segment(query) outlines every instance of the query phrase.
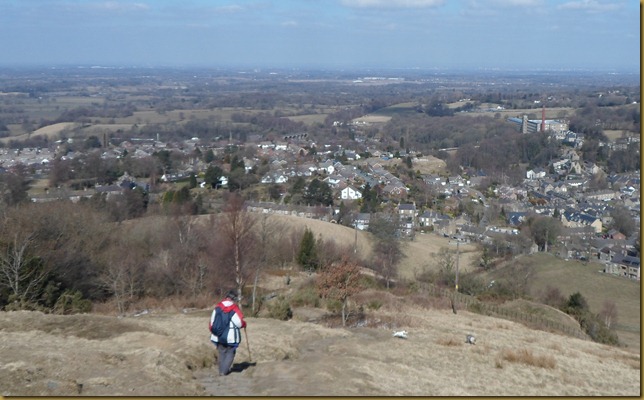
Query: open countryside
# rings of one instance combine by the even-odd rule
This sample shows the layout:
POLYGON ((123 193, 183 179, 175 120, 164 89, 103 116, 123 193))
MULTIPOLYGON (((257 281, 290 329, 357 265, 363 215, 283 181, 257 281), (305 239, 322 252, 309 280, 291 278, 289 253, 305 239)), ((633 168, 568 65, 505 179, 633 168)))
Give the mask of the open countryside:
POLYGON ((471 84, 493 78, 484 71, 450 75, 419 71, 377 71, 384 79, 367 79, 363 71, 324 72, 142 69, 69 69, 39 71, 4 70, 0 78, 0 273, 0 383, 0 394, 8 396, 298 396, 315 395, 424 396, 640 396, 640 81, 630 74, 618 77, 582 72, 577 75, 507 74, 502 86, 471 84), (239 291, 248 326, 229 376, 217 377, 217 352, 204 328, 213 306, 230 288, 239 291), (359 272, 344 298, 323 284, 330 275, 354 272, 359 272), (44 348, 31 345, 39 339, 52 344, 44 348), (409 334, 405 340, 392 335, 401 330, 409 334), (329 388, 328 381, 347 382, 329 388))

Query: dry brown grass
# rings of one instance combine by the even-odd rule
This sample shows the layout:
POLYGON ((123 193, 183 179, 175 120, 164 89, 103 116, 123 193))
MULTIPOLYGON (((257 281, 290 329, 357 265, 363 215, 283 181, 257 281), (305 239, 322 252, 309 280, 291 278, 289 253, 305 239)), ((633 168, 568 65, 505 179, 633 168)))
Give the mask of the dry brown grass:
MULTIPOLYGON (((608 140, 613 142, 616 140, 625 136, 625 131, 623 130, 604 130, 604 134, 608 139, 608 140)), ((632 132, 627 132, 626 135, 632 136, 636 136, 638 135, 632 132)))
POLYGON ((436 340, 436 343, 443 346, 460 346, 463 344, 462 342, 450 337, 451 338, 440 338, 436 340))
POLYGON ((550 355, 535 355, 531 350, 526 348, 515 350, 505 348, 500 351, 500 359, 513 363, 519 363, 540 368, 553 369, 556 367, 556 361, 554 357, 550 355))
POLYGON ((531 330, 521 324, 503 321, 507 329, 498 330, 497 319, 463 311, 455 315, 450 310, 427 310, 409 304, 395 311, 383 310, 366 313, 373 327, 328 328, 322 324, 296 321, 279 321, 267 318, 248 318, 248 341, 238 349, 235 364, 248 366, 223 380, 214 375, 215 348, 209 343, 206 328, 210 309, 185 312, 161 312, 155 309, 137 318, 131 315, 120 318, 93 315, 59 316, 25 312, 0 313, 0 347, 3 353, 0 368, 0 394, 19 396, 77 396, 76 384, 83 384, 82 396, 321 396, 484 396, 635 396, 641 391, 638 359, 623 350, 569 337, 531 330), (409 332, 409 338, 405 340, 392 337, 392 322, 409 332), (553 353, 554 342, 576 357, 555 353, 556 358, 541 355, 553 353), (471 331, 477 338, 476 346, 464 345, 465 335, 471 331), (340 385, 329 385, 329 382, 344 382, 340 385), (48 343, 42 347, 33 343, 48 343), (251 351, 253 364, 249 365, 251 351))

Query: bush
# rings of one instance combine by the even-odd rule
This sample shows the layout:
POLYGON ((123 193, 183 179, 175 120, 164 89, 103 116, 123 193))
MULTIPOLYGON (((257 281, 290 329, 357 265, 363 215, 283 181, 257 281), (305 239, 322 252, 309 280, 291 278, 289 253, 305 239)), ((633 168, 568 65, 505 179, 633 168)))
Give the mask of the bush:
POLYGON ((420 286, 418 282, 416 281, 412 281, 406 285, 407 287, 408 293, 413 294, 418 293, 420 290, 420 286))
POLYGON ((593 341, 600 343, 611 345, 619 345, 619 340, 617 334, 609 329, 599 316, 587 312, 580 320, 580 324, 583 330, 590 336, 593 341))
POLYGON ((566 303, 566 299, 558 288, 550 286, 548 286, 545 290, 544 294, 542 296, 542 302, 545 304, 558 309, 563 309, 566 303))
POLYGON ((463 293, 468 295, 475 296, 485 291, 486 287, 481 277, 471 273, 461 275, 459 282, 459 292, 463 293))
POLYGON ((311 286, 308 287, 303 287, 293 294, 291 298, 291 304, 295 307, 309 306, 314 307, 320 307, 320 298, 315 288, 311 286))
POLYGON ((564 307, 564 311, 569 314, 580 320, 582 315, 583 315, 589 311, 589 307, 586 300, 581 293, 577 292, 569 296, 568 302, 564 307))
POLYGON ((375 299, 368 302, 367 307, 368 308, 372 310, 377 310, 381 308, 383 304, 380 300, 375 299))
POLYGON ((383 287, 383 285, 378 282, 375 277, 367 275, 361 275, 360 278, 360 286, 365 289, 378 289, 383 287))
POLYGON ((326 302, 326 309, 333 313, 340 313, 342 309, 342 303, 340 300, 332 299, 328 299, 326 302))
POLYGON ((17 311, 21 310, 36 311, 48 312, 49 310, 45 307, 33 302, 18 299, 15 295, 10 295, 7 303, 4 308, 5 311, 17 311))
POLYGON ((53 308, 53 312, 57 314, 66 314, 85 313, 91 311, 92 305, 91 301, 83 298, 81 292, 77 290, 72 291, 66 289, 56 302, 53 308))
POLYGON ((280 296, 268 305, 268 316, 271 318, 280 320, 284 321, 288 320, 292 318, 293 314, 292 310, 288 301, 285 297, 280 296))

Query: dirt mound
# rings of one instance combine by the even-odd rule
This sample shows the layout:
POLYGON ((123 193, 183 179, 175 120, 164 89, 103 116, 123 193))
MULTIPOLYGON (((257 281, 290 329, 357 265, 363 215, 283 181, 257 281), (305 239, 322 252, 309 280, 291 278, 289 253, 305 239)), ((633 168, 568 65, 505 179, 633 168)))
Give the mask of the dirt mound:
POLYGON ((151 312, 144 315, 122 318, 94 315, 56 316, 33 312, 0 312, 0 394, 6 396, 124 396, 265 395, 286 396, 328 395, 333 396, 380 396, 384 395, 423 396, 493 395, 528 396, 638 396, 640 392, 640 355, 586 341, 530 329, 520 324, 461 311, 456 316, 449 310, 430 310, 412 307, 395 310, 400 304, 391 300, 377 312, 350 328, 336 328, 294 320, 284 322, 265 318, 248 318, 247 339, 239 347, 232 375, 216 377, 215 351, 207 332, 208 310, 170 314, 151 312), (408 339, 393 338, 393 330, 408 330, 408 339), (476 345, 465 344, 466 334, 476 335, 476 345))

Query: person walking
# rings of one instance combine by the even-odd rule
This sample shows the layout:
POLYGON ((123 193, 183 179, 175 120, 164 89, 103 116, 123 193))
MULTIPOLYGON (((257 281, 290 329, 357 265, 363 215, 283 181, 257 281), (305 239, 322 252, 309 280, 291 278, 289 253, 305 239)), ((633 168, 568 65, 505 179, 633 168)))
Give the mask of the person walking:
POLYGON ((212 313, 210 320, 210 324, 211 340, 218 350, 219 373, 220 376, 228 375, 231 371, 237 348, 241 342, 241 334, 240 329, 245 328, 246 324, 243 315, 236 302, 237 296, 235 291, 231 290, 226 295, 223 300, 216 305, 212 313), (213 327, 222 326, 220 335, 216 335, 213 331, 213 327), (219 308, 220 312, 216 312, 219 308))

